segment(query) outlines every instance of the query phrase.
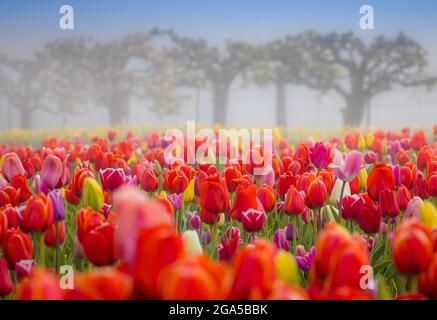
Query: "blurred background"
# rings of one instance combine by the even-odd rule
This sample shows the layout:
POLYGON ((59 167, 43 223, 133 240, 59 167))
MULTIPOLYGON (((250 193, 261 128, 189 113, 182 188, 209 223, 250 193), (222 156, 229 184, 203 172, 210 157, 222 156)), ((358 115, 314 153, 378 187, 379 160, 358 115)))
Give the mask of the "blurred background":
POLYGON ((124 124, 180 125, 191 119, 205 125, 219 124, 241 127, 259 127, 272 126, 289 127, 301 125, 318 128, 350 126, 393 128, 404 126, 430 126, 437 122, 437 91, 434 87, 437 74, 437 46, 435 38, 437 27, 437 2, 424 0, 338 1, 235 0, 231 1, 210 0, 110 1, 23 1, 1 0, 0 8, 0 131, 16 128, 38 128, 89 127, 124 124), (74 30, 61 30, 59 26, 59 8, 66 3, 74 8, 74 30), (373 5, 375 28, 371 30, 361 30, 359 8, 365 4, 373 5))

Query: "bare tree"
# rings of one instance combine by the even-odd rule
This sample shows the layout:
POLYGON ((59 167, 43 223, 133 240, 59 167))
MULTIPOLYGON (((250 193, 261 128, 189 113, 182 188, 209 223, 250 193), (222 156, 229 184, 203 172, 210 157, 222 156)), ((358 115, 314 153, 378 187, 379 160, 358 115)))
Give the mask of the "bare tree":
POLYGON ((287 123, 287 85, 303 85, 321 91, 325 91, 329 88, 329 84, 335 76, 335 70, 332 65, 324 63, 320 63, 312 57, 313 52, 312 39, 317 35, 313 32, 306 32, 296 36, 286 36, 285 38, 272 41, 263 45, 258 49, 260 53, 254 64, 248 68, 244 75, 247 82, 253 82, 258 85, 262 86, 273 83, 276 88, 276 122, 279 127, 285 127, 287 123))
POLYGON ((10 58, 4 55, 0 57, 0 94, 4 96, 6 104, 9 108, 14 107, 20 114, 21 127, 27 129, 32 128, 32 119, 35 111, 43 107, 43 98, 45 90, 44 84, 41 80, 42 72, 47 65, 38 62, 34 59, 30 59, 10 58))
POLYGON ((343 111, 344 125, 360 125, 366 108, 370 106, 371 99, 381 93, 391 90, 396 86, 405 87, 422 86, 429 87, 435 84, 437 78, 424 75, 424 69, 427 64, 425 51, 419 43, 401 33, 391 40, 381 35, 368 45, 351 33, 340 34, 331 33, 327 35, 315 37, 312 46, 317 49, 316 59, 321 63, 331 64, 340 70, 340 76, 332 79, 330 87, 344 99, 346 106, 343 111))
POLYGON ((197 86, 203 79, 211 88, 213 96, 213 122, 219 124, 225 124, 227 116, 229 96, 229 90, 235 78, 239 75, 252 63, 257 52, 252 45, 246 42, 238 41, 227 41, 222 50, 218 47, 209 45, 205 40, 181 37, 172 31, 155 31, 155 33, 168 35, 172 42, 176 45, 172 54, 173 58, 183 64, 187 69, 196 74, 195 81, 191 83, 197 86))

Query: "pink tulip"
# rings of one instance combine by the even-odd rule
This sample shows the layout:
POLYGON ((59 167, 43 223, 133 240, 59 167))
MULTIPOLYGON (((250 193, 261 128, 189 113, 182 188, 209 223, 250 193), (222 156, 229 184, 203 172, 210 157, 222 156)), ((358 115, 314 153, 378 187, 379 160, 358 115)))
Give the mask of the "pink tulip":
POLYGON ((125 181, 125 174, 122 168, 117 169, 111 168, 107 168, 103 170, 101 168, 99 172, 103 189, 106 191, 113 191, 121 186, 125 181))
POLYGON ((335 157, 334 163, 329 166, 334 169, 334 173, 336 177, 343 181, 350 181, 354 179, 362 168, 363 160, 363 154, 360 152, 355 150, 350 152, 344 157, 342 153, 337 153, 335 157))
POLYGON ((264 174, 259 176, 259 185, 266 184, 273 187, 275 182, 275 173, 273 169, 270 165, 267 165, 263 172, 264 174))
POLYGON ((328 145, 323 142, 317 142, 314 146, 310 148, 310 159, 313 165, 320 169, 320 168, 324 168, 328 165, 330 158, 329 160, 331 153, 331 149, 328 145))
POLYGON ((406 210, 406 217, 408 218, 412 218, 414 217, 419 218, 420 214, 420 210, 419 212, 420 207, 423 203, 423 201, 420 197, 416 196, 409 201, 406 210))
POLYGON ((62 162, 59 157, 52 154, 50 154, 43 160, 41 172, 41 177, 43 185, 50 189, 54 188, 58 183, 62 175, 62 162))
POLYGON ((12 178, 19 174, 26 176, 26 172, 23 166, 21 161, 16 153, 12 152, 10 153, 6 153, 3 157, 3 161, 2 170, 7 180, 10 182, 12 181, 12 178))

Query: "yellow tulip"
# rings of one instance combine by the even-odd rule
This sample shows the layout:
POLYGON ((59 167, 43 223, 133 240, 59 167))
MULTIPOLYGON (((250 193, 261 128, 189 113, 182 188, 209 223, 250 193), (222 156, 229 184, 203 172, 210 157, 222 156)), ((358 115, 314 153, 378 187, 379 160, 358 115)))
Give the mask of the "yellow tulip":
POLYGON ((368 175, 366 170, 365 169, 361 169, 358 174, 360 185, 360 190, 362 190, 366 188, 367 186, 367 179, 368 175))
POLYGON ((290 253, 281 249, 280 249, 277 254, 275 258, 275 265, 276 271, 278 278, 287 284, 292 285, 299 285, 299 278, 298 267, 296 262, 294 256, 290 253))
POLYGON ((375 138, 373 134, 374 133, 369 132, 366 137, 366 139, 367 147, 370 148, 372 147, 374 142, 375 138))
POLYGON ((91 207, 93 210, 98 211, 102 208, 104 201, 104 199, 103 192, 101 187, 95 179, 89 177, 84 180, 83 189, 83 197, 84 203, 86 207, 91 207))
POLYGON ((184 204, 185 203, 187 203, 193 201, 194 197, 194 179, 192 179, 189 183, 187 187, 184 191, 182 196, 184 204))
POLYGON ((420 216, 422 223, 430 228, 433 228, 437 226, 437 210, 433 204, 429 201, 424 201, 420 206, 419 211, 420 209, 420 216))
POLYGON ((363 150, 366 148, 366 141, 363 134, 359 134, 358 136, 357 145, 358 149, 362 151, 363 150))
POLYGON ((158 196, 159 197, 163 199, 167 199, 167 195, 165 191, 161 191, 158 196))

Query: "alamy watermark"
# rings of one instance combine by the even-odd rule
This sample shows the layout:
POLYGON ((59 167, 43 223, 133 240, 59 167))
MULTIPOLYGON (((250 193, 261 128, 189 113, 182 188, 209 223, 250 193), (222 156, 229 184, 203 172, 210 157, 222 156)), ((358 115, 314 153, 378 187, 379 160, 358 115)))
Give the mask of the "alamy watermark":
POLYGON ((186 163, 192 165, 206 163, 210 163, 222 165, 235 164, 252 165, 254 175, 264 175, 270 173, 273 155, 273 138, 272 129, 249 129, 245 128, 235 129, 222 129, 214 130, 210 128, 202 128, 196 131, 195 121, 187 121, 185 134, 181 129, 173 128, 166 131, 164 135, 164 141, 169 144, 164 149, 165 161, 169 164, 180 162, 182 160, 186 163))

